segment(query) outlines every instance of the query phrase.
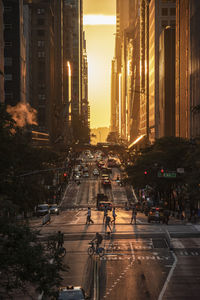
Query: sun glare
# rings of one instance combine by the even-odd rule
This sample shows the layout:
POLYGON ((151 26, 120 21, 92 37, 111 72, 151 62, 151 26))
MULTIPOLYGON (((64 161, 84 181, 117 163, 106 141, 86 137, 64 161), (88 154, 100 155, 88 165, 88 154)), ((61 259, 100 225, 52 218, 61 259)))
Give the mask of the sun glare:
POLYGON ((110 15, 99 15, 95 14, 93 15, 84 15, 83 20, 83 24, 86 25, 116 25, 116 16, 110 15))

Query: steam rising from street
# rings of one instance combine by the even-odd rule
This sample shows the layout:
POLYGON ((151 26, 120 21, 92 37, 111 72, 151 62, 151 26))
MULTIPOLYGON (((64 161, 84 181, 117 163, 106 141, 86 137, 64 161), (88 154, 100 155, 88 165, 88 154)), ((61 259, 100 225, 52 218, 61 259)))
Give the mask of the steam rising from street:
POLYGON ((7 111, 12 117, 16 123, 18 127, 23 127, 27 124, 32 125, 37 125, 37 111, 33 108, 31 107, 29 103, 21 103, 21 102, 16 105, 17 106, 12 106, 8 105, 7 107, 7 111))

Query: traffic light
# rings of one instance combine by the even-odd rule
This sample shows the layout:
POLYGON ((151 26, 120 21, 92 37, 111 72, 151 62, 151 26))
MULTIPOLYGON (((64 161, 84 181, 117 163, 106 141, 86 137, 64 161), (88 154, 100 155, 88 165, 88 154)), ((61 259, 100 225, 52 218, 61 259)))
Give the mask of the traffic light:
POLYGON ((144 173, 146 175, 149 173, 145 170, 144 173))
POLYGON ((64 181, 68 180, 67 179, 67 175, 66 171, 63 175, 64 181))
POLYGON ((161 171, 162 175, 164 173, 164 169, 162 167, 161 171))

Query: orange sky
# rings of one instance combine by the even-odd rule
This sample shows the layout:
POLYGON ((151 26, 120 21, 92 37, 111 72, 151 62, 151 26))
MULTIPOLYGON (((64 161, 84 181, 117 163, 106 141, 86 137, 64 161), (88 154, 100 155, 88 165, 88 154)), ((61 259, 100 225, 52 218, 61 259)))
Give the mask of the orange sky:
MULTIPOLYGON (((86 33, 88 64, 88 86, 90 109, 90 120, 91 128, 110 126, 110 89, 111 67, 111 62, 114 56, 115 34, 116 29, 115 25, 105 25, 85 25, 84 29, 86 33)), ((100 19, 101 23, 108 22, 113 20, 112 16, 115 16, 116 11, 115 6, 116 0, 83 0, 84 15, 104 15, 100 19)), ((94 17, 98 23, 98 16, 94 17)))

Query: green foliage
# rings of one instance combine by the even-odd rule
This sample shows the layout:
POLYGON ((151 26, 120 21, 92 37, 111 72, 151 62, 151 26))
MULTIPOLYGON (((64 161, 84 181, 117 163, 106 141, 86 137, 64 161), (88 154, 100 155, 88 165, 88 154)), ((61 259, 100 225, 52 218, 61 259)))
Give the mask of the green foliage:
POLYGON ((129 179, 135 188, 141 188, 148 185, 160 190, 168 190, 174 185, 181 185, 187 183, 192 186, 198 187, 199 175, 198 161, 200 161, 200 149, 198 145, 192 145, 188 140, 180 138, 172 137, 167 137, 156 140, 154 144, 148 148, 144 149, 135 159, 133 166, 130 166, 126 169, 129 175, 129 179), (176 173, 177 168, 184 168, 185 171, 184 174, 177 174, 177 178, 158 178, 158 172, 162 169, 166 172, 175 171, 176 173), (146 170, 147 174, 144 173, 146 170))
POLYGON ((48 193, 44 186, 44 180, 48 177, 52 178, 53 174, 53 171, 45 172, 37 172, 40 170, 55 168, 64 158, 58 153, 50 149, 44 148, 37 148, 33 147, 27 134, 27 129, 17 127, 15 122, 7 112, 5 105, 0 105, 0 167, 1 165, 0 174, 0 205, 3 210, 8 212, 7 202, 12 203, 11 207, 15 207, 16 212, 27 212, 33 209, 33 207, 41 201, 47 199, 48 193), (28 176, 22 176, 25 174, 31 174, 28 176), (6 209, 3 209, 4 204, 6 209))
POLYGON ((51 255, 46 249, 45 244, 40 242, 38 236, 38 232, 33 232, 26 226, 20 226, 13 223, 8 223, 8 221, 0 217, 0 241, 1 239, 0 254, 0 296, 11 295, 15 292, 21 290, 26 295, 31 295, 34 299, 35 291, 36 290, 41 293, 43 291, 45 295, 55 295, 58 286, 60 286, 62 278, 58 272, 65 270, 62 265, 61 261, 58 259, 50 262, 51 255))

